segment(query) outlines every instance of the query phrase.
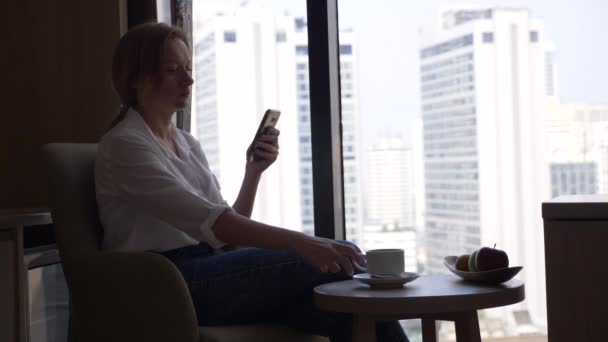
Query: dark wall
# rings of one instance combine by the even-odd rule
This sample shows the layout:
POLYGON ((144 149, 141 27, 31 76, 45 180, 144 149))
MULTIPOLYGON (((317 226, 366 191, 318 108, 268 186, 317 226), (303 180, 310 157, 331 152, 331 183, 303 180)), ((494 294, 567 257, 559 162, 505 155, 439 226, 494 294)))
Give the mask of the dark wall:
POLYGON ((38 207, 47 205, 46 171, 42 161, 41 146, 49 142, 96 142, 117 112, 119 103, 111 84, 111 57, 113 48, 126 26, 126 1, 89 1, 73 0, 51 1, 21 0, 10 1, 3 5, 3 20, 10 30, 3 35, 2 59, 6 61, 2 79, 2 123, 0 127, 0 208, 38 207))

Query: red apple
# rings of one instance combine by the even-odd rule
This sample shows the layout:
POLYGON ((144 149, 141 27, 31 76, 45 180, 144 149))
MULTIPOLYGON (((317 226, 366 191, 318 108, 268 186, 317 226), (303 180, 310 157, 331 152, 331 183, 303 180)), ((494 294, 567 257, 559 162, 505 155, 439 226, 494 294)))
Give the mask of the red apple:
POLYGON ((486 271, 503 268, 507 268, 509 264, 508 255, 503 251, 498 249, 486 247, 482 247, 478 252, 476 256, 476 265, 478 271, 486 271))

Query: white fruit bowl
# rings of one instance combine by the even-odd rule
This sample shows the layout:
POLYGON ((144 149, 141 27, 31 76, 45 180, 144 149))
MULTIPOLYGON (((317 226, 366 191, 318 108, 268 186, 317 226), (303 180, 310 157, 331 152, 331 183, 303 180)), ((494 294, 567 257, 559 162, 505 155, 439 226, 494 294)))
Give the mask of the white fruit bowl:
POLYGON ((457 256, 448 256, 444 258, 444 265, 454 274, 465 280, 470 281, 488 284, 494 284, 492 285, 500 284, 512 279, 516 275, 524 268, 520 266, 504 268, 487 271, 477 272, 470 272, 457 270, 455 267, 457 256))

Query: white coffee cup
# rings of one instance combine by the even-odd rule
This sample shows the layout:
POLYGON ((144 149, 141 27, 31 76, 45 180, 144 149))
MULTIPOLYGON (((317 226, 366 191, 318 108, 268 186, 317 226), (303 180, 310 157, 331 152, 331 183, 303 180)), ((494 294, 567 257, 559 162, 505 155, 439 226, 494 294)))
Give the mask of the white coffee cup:
POLYGON ((360 254, 366 267, 354 263, 355 268, 363 272, 368 272, 371 276, 382 277, 395 277, 401 275, 404 271, 404 249, 374 249, 366 252, 366 254, 360 254))

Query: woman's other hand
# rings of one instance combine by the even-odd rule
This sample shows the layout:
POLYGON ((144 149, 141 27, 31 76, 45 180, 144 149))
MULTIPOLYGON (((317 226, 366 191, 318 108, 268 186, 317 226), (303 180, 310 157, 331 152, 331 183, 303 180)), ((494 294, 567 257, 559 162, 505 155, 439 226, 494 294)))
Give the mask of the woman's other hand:
POLYGON ((349 275, 353 275, 353 269, 352 260, 361 263, 361 257, 354 248, 348 245, 339 243, 330 239, 308 236, 304 235, 304 238, 295 240, 292 245, 292 250, 305 259, 309 263, 323 272, 329 272, 334 273, 338 272, 342 269, 349 275))
POLYGON ((252 150, 252 157, 247 162, 247 167, 250 171, 254 171, 256 173, 261 173, 276 161, 279 151, 278 137, 281 132, 277 129, 269 126, 260 137, 253 143, 252 150))

